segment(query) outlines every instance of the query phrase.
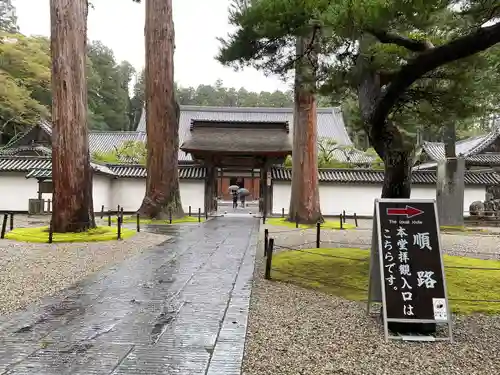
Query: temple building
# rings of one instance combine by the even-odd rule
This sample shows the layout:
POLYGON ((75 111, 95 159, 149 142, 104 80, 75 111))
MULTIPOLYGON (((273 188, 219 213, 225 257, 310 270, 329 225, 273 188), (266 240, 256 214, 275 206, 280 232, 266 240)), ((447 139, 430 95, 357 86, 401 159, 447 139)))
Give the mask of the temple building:
MULTIPOLYGON (((291 185, 291 170, 283 166, 285 159, 292 154, 293 108, 250 108, 181 106, 179 129, 179 170, 181 199, 186 212, 214 213, 218 201, 230 199, 229 186, 234 185, 245 188, 250 192, 249 200, 258 202, 259 210, 268 213, 288 213, 291 185)), ((325 139, 350 149, 348 155, 340 149, 333 150, 333 157, 341 162, 348 162, 358 167, 353 169, 324 169, 319 171, 319 186, 322 211, 325 215, 337 215, 343 211, 369 217, 373 211, 373 200, 380 196, 384 171, 367 169, 374 159, 355 149, 338 108, 319 108, 317 112, 318 139, 325 139)), ((14 138, 0 150, 0 194, 3 198, 0 211, 37 212, 49 212, 52 197, 51 168, 51 142, 52 128, 50 123, 43 121, 14 138)), ((128 212, 136 211, 144 197, 146 170, 144 166, 122 160, 118 163, 101 163, 93 158, 92 167, 95 173, 93 181, 94 211, 115 210, 118 205, 128 212)), ((144 113, 136 131, 89 131, 90 155, 110 153, 127 141, 146 142, 146 123, 144 113)), ((434 198, 436 193, 436 174, 433 170, 443 148, 437 144, 425 144, 428 159, 417 168, 428 168, 413 172, 412 198, 434 198)), ((500 184, 500 178, 496 172, 490 171, 468 171, 465 176, 465 204, 484 199, 487 187, 500 184)), ((491 134, 470 142, 466 148, 470 162, 479 164, 478 155, 492 155, 497 136, 491 134)))

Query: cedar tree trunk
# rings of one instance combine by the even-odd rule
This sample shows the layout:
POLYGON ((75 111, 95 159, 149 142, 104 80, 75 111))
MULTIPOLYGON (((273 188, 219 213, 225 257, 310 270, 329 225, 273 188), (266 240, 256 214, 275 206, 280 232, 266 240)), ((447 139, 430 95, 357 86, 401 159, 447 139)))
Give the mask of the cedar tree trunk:
POLYGON ((52 224, 54 232, 79 232, 95 227, 92 193, 92 173, 90 162, 87 123, 86 45, 87 0, 50 0, 51 22, 52 87, 52 119, 53 123, 52 150, 53 207, 52 218, 52 224))
MULTIPOLYGON (((288 220, 301 223, 315 223, 323 220, 320 208, 318 177, 317 124, 316 111, 316 83, 314 65, 307 59, 302 59, 296 64, 295 75, 294 100, 293 146, 292 161, 292 181, 290 206, 288 220)), ((306 54, 306 49, 314 43, 314 34, 310 37, 297 37, 296 51, 298 56, 306 54)))
POLYGON ((175 40, 171 0, 146 0, 145 48, 146 52, 145 87, 147 146, 147 177, 145 197, 138 212, 143 217, 159 219, 167 218, 171 211, 173 218, 184 216, 180 197, 178 163, 179 141, 179 121, 180 111, 175 99, 174 80, 174 56, 175 40))

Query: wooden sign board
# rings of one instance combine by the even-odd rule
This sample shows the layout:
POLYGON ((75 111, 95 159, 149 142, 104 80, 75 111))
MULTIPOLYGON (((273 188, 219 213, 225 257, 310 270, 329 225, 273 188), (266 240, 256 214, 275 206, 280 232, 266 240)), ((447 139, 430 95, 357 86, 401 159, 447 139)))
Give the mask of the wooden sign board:
POLYGON ((433 336, 389 336, 388 323, 442 323, 448 325, 448 337, 442 339, 452 341, 451 316, 449 311, 445 277, 441 250, 440 233, 435 200, 387 199, 377 199, 375 202, 374 227, 370 268, 368 312, 373 302, 382 302, 385 338, 423 341, 435 341, 440 339, 433 336))

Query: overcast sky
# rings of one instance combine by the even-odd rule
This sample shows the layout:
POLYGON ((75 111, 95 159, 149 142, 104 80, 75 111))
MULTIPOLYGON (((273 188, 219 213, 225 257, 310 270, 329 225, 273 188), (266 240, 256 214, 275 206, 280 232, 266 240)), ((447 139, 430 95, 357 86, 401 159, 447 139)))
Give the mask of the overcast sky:
MULTIPOLYGON (((215 37, 227 35, 231 30, 227 20, 229 0, 173 0, 176 40, 175 63, 175 79, 182 86, 196 86, 200 84, 211 84, 220 78, 227 87, 243 87, 252 91, 273 91, 277 89, 289 89, 278 77, 266 77, 261 73, 253 69, 236 72, 232 69, 221 66, 214 58, 218 50, 218 43, 215 37)), ((112 49, 118 61, 127 60, 139 70, 144 66, 144 2, 138 5, 131 0, 90 0, 95 9, 89 9, 88 30, 89 40, 99 40, 112 49)), ((50 21, 49 0, 12 0, 17 10, 18 21, 22 34, 50 35, 50 21)))

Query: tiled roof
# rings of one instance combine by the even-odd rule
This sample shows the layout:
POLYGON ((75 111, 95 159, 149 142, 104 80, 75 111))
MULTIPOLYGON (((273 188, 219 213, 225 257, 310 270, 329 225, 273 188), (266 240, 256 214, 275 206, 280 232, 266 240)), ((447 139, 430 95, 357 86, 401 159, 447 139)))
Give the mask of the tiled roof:
MULTIPOLYGON (((52 166, 52 161, 50 157, 22 156, 0 156, 0 172, 30 172, 33 170, 51 170, 52 166)), ((94 163, 91 163, 91 166, 95 171, 106 174, 115 175, 107 166, 94 163)))
POLYGON ((52 176, 52 170, 50 169, 33 169, 29 171, 25 177, 28 178, 51 178, 52 176))
MULTIPOLYGON (((180 146, 188 137, 192 120, 202 120, 232 122, 288 122, 291 133, 293 128, 293 108, 259 108, 224 107, 181 106, 179 126, 179 142, 180 146)), ((318 137, 323 137, 333 139, 340 145, 352 146, 352 143, 346 129, 340 108, 318 108, 317 113, 318 137)), ((143 111, 137 130, 144 132, 146 131, 145 111, 143 111)), ((191 160, 190 156, 181 151, 179 153, 179 160, 191 160)))
POLYGON ((89 149, 91 154, 96 152, 103 153, 107 153, 113 151, 115 148, 120 146, 123 142, 130 141, 139 141, 146 142, 146 135, 144 132, 128 131, 91 131, 89 134, 89 149))
POLYGON ((52 135, 52 127, 51 123, 45 120, 42 120, 38 123, 41 128, 50 135, 52 135))
POLYGON ((365 154, 362 150, 353 149, 343 150, 337 149, 332 152, 332 157, 340 162, 345 163, 349 162, 355 164, 370 164, 375 161, 375 157, 365 154))
POLYGON ((286 131, 277 129, 260 129, 260 130, 240 128, 228 128, 208 127, 206 128, 194 128, 181 146, 182 150, 204 151, 227 152, 237 152, 241 150, 258 153, 273 152, 281 152, 287 154, 291 153, 292 147, 290 136, 286 131))
MULTIPOLYGON (((474 137, 464 140, 456 142, 456 152, 457 156, 466 156, 476 155, 480 153, 492 144, 500 136, 500 127, 498 126, 488 134, 474 137)), ((435 161, 445 160, 445 152, 444 143, 440 142, 425 142, 422 146, 427 155, 435 161)))
POLYGON ((12 172, 16 171, 23 172, 27 172, 32 169, 50 169, 52 165, 51 158, 46 157, 20 156, 2 156, 0 159, 0 171, 5 172, 12 172))
MULTIPOLYGON (((220 121, 239 122, 287 122, 289 126, 293 128, 293 108, 257 108, 221 107, 181 106, 181 115, 179 127, 179 142, 180 146, 186 140, 192 120, 206 120, 214 122, 220 121)), ((89 146, 91 154, 96 152, 105 153, 112 151, 126 141, 141 141, 146 142, 146 132, 145 115, 144 110, 137 131, 89 131, 89 146)), ((342 114, 339 108, 319 108, 317 112, 318 130, 318 137, 333 139, 340 145, 353 146, 345 127, 342 114)), ((361 151, 351 152, 350 161, 354 163, 371 163, 371 158, 365 155, 361 151)), ((192 157, 179 149, 179 163, 192 162, 192 157)), ((49 135, 53 134, 50 122, 43 121, 38 124, 49 135)), ((348 162, 345 154, 340 151, 334 151, 335 159, 341 162, 348 162)))
MULTIPOLYGON (((319 178, 320 182, 344 183, 366 183, 381 184, 384 179, 384 170, 354 169, 321 169, 319 172, 319 178)), ((467 171, 464 176, 465 184, 478 185, 491 185, 500 183, 500 175, 492 171, 482 172, 477 172, 467 171)), ((436 171, 414 171, 412 174, 412 184, 436 184, 436 171)), ((276 168, 272 169, 272 178, 279 181, 291 181, 292 171, 288 168, 276 168)))
POLYGON ((500 153, 481 153, 483 154, 472 155, 467 157, 466 159, 466 163, 471 165, 480 166, 499 166, 500 164, 500 153))
MULTIPOLYGON (((487 167, 495 167, 500 166, 500 153, 481 153, 483 154, 473 155, 465 157, 465 161, 466 165, 470 166, 487 167)), ((423 163, 418 165, 413 168, 413 170, 420 170, 433 169, 437 167, 438 163, 439 162, 434 161, 423 163)))
MULTIPOLYGON (((24 177, 29 178, 52 178, 52 172, 51 168, 37 168, 33 169, 30 169, 26 176, 24 177)), ((99 165, 97 164, 91 163, 91 166, 95 172, 98 172, 109 175, 114 176, 115 174, 113 171, 106 166, 99 165)))
POLYGON ((19 155, 26 152, 38 155, 39 156, 51 156, 52 152, 51 148, 41 145, 30 145, 28 146, 21 146, 17 147, 0 149, 0 155, 6 155, 4 156, 11 155, 9 156, 19 155))
MULTIPOLYGON (((117 177, 130 178, 145 178, 147 173, 145 167, 141 165, 117 164, 108 164, 108 166, 114 173, 117 177)), ((179 166, 179 179, 205 179, 205 168, 198 166, 179 166)))

